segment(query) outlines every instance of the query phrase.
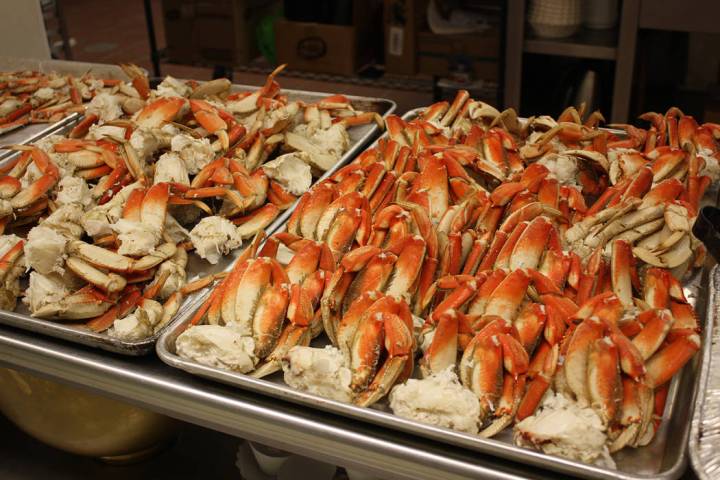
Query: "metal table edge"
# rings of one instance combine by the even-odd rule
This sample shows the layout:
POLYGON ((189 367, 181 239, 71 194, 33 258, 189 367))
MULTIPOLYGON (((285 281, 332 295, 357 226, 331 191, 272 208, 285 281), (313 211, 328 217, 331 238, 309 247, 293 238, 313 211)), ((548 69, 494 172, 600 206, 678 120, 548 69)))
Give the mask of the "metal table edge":
POLYGON ((435 479, 488 478, 506 480, 517 480, 525 478, 547 478, 550 473, 466 451, 457 451, 419 438, 356 422, 350 422, 336 415, 306 410, 293 404, 196 379, 161 363, 155 358, 137 358, 114 356, 51 339, 33 337, 29 334, 2 326, 0 330, 0 365, 22 370, 108 396, 221 432, 256 441, 296 453, 343 466, 360 468, 387 478, 410 479, 435 479))

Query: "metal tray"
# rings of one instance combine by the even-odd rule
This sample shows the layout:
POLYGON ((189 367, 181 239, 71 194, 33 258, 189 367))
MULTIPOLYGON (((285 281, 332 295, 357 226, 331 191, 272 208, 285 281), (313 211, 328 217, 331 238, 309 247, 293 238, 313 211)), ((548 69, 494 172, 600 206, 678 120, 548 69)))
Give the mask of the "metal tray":
POLYGON ((714 328, 712 335, 712 342, 708 341, 703 346, 703 359, 698 394, 696 400, 688 448, 691 464, 698 477, 703 480, 709 480, 720 476, 720 457, 718 457, 720 420, 720 370, 716 364, 720 361, 720 329, 717 325, 720 321, 720 267, 716 266, 712 270, 708 284, 709 296, 707 312, 709 326, 714 328))
MULTIPOLYGON (((27 310, 23 311, 24 305, 18 305, 19 312, 0 311, 0 324, 4 324, 121 354, 134 356, 147 354, 151 352, 155 343, 167 326, 148 338, 136 341, 127 341, 111 337, 105 333, 96 333, 80 326, 32 317, 28 314, 27 310)), ((350 148, 334 166, 313 182, 315 183, 323 180, 356 157, 378 133, 377 125, 372 124, 353 127, 348 130, 351 142, 350 148)), ((218 264, 212 265, 202 260, 192 253, 188 256, 188 282, 210 274, 222 272, 230 269, 241 249, 237 249, 233 254, 223 257, 218 264)), ((355 106, 366 111, 375 111, 384 117, 392 113, 396 107, 395 102, 386 99, 356 96, 348 96, 355 106)), ((189 311, 194 311, 207 296, 209 289, 205 288, 190 295, 182 303, 175 318, 189 311)), ((314 102, 329 95, 328 93, 283 89, 290 99, 314 102)), ((286 222, 297 203, 282 213, 265 231, 269 235, 286 222)), ((259 86, 234 85, 233 89, 244 90, 257 90, 259 86)), ((168 324, 173 324, 173 319, 168 324)))
MULTIPOLYGON (((81 62, 54 60, 38 60, 8 57, 0 57, 0 71, 32 70, 45 73, 56 72, 60 74, 70 74, 79 76, 89 72, 101 77, 106 78, 128 80, 126 76, 120 67, 113 65, 81 62)), ((78 112, 70 114, 57 122, 49 123, 30 124, 0 135, 0 143, 5 144, 26 144, 31 143, 51 134, 56 133, 73 124, 83 116, 78 112)), ((15 152, 7 150, 0 150, 0 160, 11 157, 15 152)))
MULTIPOLYGON (((481 437, 421 423, 395 416, 384 403, 370 408, 363 408, 295 390, 284 384, 281 372, 260 380, 243 374, 206 366, 180 357, 175 353, 175 342, 178 336, 187 326, 194 312, 189 310, 179 315, 157 342, 156 349, 159 357, 167 364, 198 376, 307 406, 428 438, 477 452, 584 478, 635 480, 660 479, 674 479, 681 476, 687 465, 685 446, 689 437, 692 408, 698 388, 697 375, 704 355, 701 351, 672 380, 661 427, 652 443, 647 448, 627 449, 613 455, 619 469, 614 470, 586 464, 516 446, 512 443, 511 428, 491 440, 481 437)), ((702 286, 707 284, 708 269, 704 268, 695 272, 691 279, 686 283, 685 294, 698 312, 703 329, 703 345, 709 345, 712 319, 705 314, 708 290, 702 286)), ((313 342, 312 346, 322 346, 328 343, 326 337, 322 336, 313 342)), ((402 115, 407 120, 417 116, 419 108, 402 115)))

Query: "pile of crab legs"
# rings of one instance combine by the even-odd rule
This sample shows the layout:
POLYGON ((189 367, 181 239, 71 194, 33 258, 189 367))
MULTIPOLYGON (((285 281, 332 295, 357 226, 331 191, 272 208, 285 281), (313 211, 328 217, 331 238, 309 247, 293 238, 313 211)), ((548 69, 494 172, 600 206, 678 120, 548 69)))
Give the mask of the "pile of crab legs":
POLYGON ((519 121, 512 110, 501 112, 460 92, 453 103, 435 103, 414 120, 387 117, 388 135, 347 166, 303 196, 283 232, 271 236, 260 251, 256 240, 189 323, 243 324, 257 342, 256 355, 262 360, 252 375, 260 377, 279 370, 282 358, 293 345, 306 345, 323 331, 350 361, 355 404, 369 407, 411 376, 417 356, 423 377, 455 367, 462 383, 480 399, 482 436, 490 437, 535 412, 549 388, 595 410, 607 428, 612 451, 649 444, 660 424, 671 378, 693 357, 701 344, 696 313, 683 292, 682 277, 704 263, 705 249, 690 232, 710 177, 704 174, 707 161, 718 161, 720 125, 700 125, 674 107, 666 115, 648 114, 650 130, 619 124, 623 134, 597 128, 603 117, 596 111, 582 124, 583 109, 569 108, 556 120, 546 116, 519 121), (578 167, 574 181, 560 181, 552 169, 559 155, 571 158, 578 167), (291 259, 281 264, 277 259, 279 246, 291 250, 291 259))
MULTIPOLYGON (((14 72, 0 72, 0 134, 19 128, 30 123, 48 123, 57 122, 72 113, 84 113, 87 103, 100 92, 118 88, 123 84, 122 80, 111 78, 99 78, 88 72, 80 76, 32 71, 16 71, 14 72)), ((135 66, 123 65, 126 70, 135 66)))
MULTIPOLYGON (((166 230, 168 211, 174 205, 192 205, 209 214, 215 213, 201 199, 215 197, 227 198, 236 207, 225 213, 248 236, 265 227, 280 211, 293 203, 296 199, 280 185, 268 180, 261 168, 248 172, 248 164, 259 165, 272 154, 275 144, 265 141, 265 137, 281 134, 289 122, 284 118, 262 130, 256 124, 248 131, 229 113, 201 99, 229 91, 230 81, 222 80, 204 83, 188 82, 191 98, 155 98, 144 75, 132 66, 123 66, 132 78, 132 89, 146 101, 130 120, 107 121, 104 125, 124 128, 123 138, 111 137, 97 139, 83 138, 100 119, 91 113, 70 132, 69 138, 53 142, 48 152, 38 146, 10 146, 21 154, 3 167, 0 179, 0 222, 3 232, 17 232, 38 222, 66 236, 61 271, 68 270, 86 285, 58 301, 53 301, 31 311, 34 316, 71 321, 83 321, 92 330, 103 331, 138 307, 160 318, 158 325, 165 325, 176 312, 184 296, 225 276, 221 273, 185 283, 186 252, 194 247, 190 242, 172 238, 166 230), (128 141, 136 129, 157 130, 163 125, 180 121, 184 111, 205 135, 217 137, 217 159, 209 162, 185 183, 160 181, 128 141), (75 175, 89 182, 98 181, 91 189, 94 202, 104 218, 109 209, 117 210, 120 221, 143 225, 156 234, 155 246, 149 251, 134 251, 131 240, 125 246, 121 235, 93 235, 90 242, 82 240, 84 233, 80 218, 93 212, 93 208, 84 214, 82 205, 60 206, 54 202, 59 181, 69 175, 75 175), (60 168, 52 158, 63 158, 60 168), (166 282, 179 288, 165 288, 166 282), (166 301, 161 307, 155 298, 166 301)), ((346 97, 337 94, 315 104, 299 105, 310 122, 333 124, 336 120, 347 127, 377 120, 377 115, 354 111, 346 97)), ((20 291, 17 280, 24 272, 22 266, 28 241, 19 239, 2 257, 3 308, 13 310, 20 291)), ((274 78, 280 68, 269 77, 265 86, 255 93, 238 93, 228 96, 226 100, 240 103, 246 113, 267 112, 285 107, 288 102, 274 78)))

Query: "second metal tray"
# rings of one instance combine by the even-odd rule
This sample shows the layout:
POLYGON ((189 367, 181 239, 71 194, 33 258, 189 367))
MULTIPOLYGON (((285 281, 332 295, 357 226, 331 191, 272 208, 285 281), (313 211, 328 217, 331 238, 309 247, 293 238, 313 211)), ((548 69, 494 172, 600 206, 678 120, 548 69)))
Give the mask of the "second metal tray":
MULTIPOLYGON (((512 441, 510 428, 491 440, 398 417, 390 412, 387 406, 379 405, 369 408, 363 408, 295 390, 284 384, 281 372, 260 380, 238 373, 206 366, 180 357, 175 352, 175 340, 186 327, 194 312, 189 310, 178 316, 177 320, 160 338, 156 347, 159 357, 167 364, 198 376, 318 409, 432 439, 466 449, 585 478, 637 480, 678 478, 686 468, 687 459, 685 446, 689 438, 691 417, 698 386, 698 372, 705 357, 705 350, 700 351, 674 378, 671 385, 661 427, 650 445, 637 449, 626 449, 614 455, 618 469, 614 470, 574 461, 515 446, 512 441)), ((698 313, 703 330, 703 345, 710 344, 713 318, 706 314, 708 269, 701 269, 686 283, 685 294, 698 313)), ((414 118, 419 110, 413 110, 402 117, 407 120, 414 118)), ((316 340, 312 346, 323 346, 327 341, 316 340)))
MULTIPOLYGON (((44 319, 32 317, 26 313, 0 311, 0 323, 125 355, 144 355, 151 352, 160 335, 167 326, 148 338, 136 341, 128 341, 114 338, 104 333, 96 333, 82 327, 44 319)), ((351 143, 350 147, 335 165, 320 177, 314 180, 313 184, 321 181, 330 176, 357 156, 363 149, 378 134, 379 128, 374 124, 351 127, 348 131, 351 143)), ((211 265, 193 254, 188 255, 188 283, 207 275, 229 270, 241 248, 233 254, 223 257, 217 265, 211 265)), ((358 110, 378 112, 383 118, 395 111, 396 103, 386 99, 357 96, 347 96, 358 110)), ((175 318, 179 318, 184 312, 193 311, 207 296, 208 288, 189 295, 183 302, 175 318)), ((328 93, 283 89, 290 99, 308 102, 315 102, 332 94, 328 93)), ((295 205, 281 213, 274 222, 265 229, 267 234, 273 233, 288 219, 295 205)), ((254 91, 259 86, 234 85, 233 89, 254 91)), ((55 133, 65 131, 60 129, 49 133, 55 133)))

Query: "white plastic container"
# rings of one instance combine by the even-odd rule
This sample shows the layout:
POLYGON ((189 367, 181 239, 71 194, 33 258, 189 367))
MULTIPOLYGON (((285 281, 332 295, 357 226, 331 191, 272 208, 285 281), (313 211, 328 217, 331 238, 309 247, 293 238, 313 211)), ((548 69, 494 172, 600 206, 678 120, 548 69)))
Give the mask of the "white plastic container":
POLYGON ((544 38, 561 38, 571 36, 579 30, 581 23, 581 5, 580 0, 531 0, 529 5, 528 16, 528 21, 537 36, 544 38))

